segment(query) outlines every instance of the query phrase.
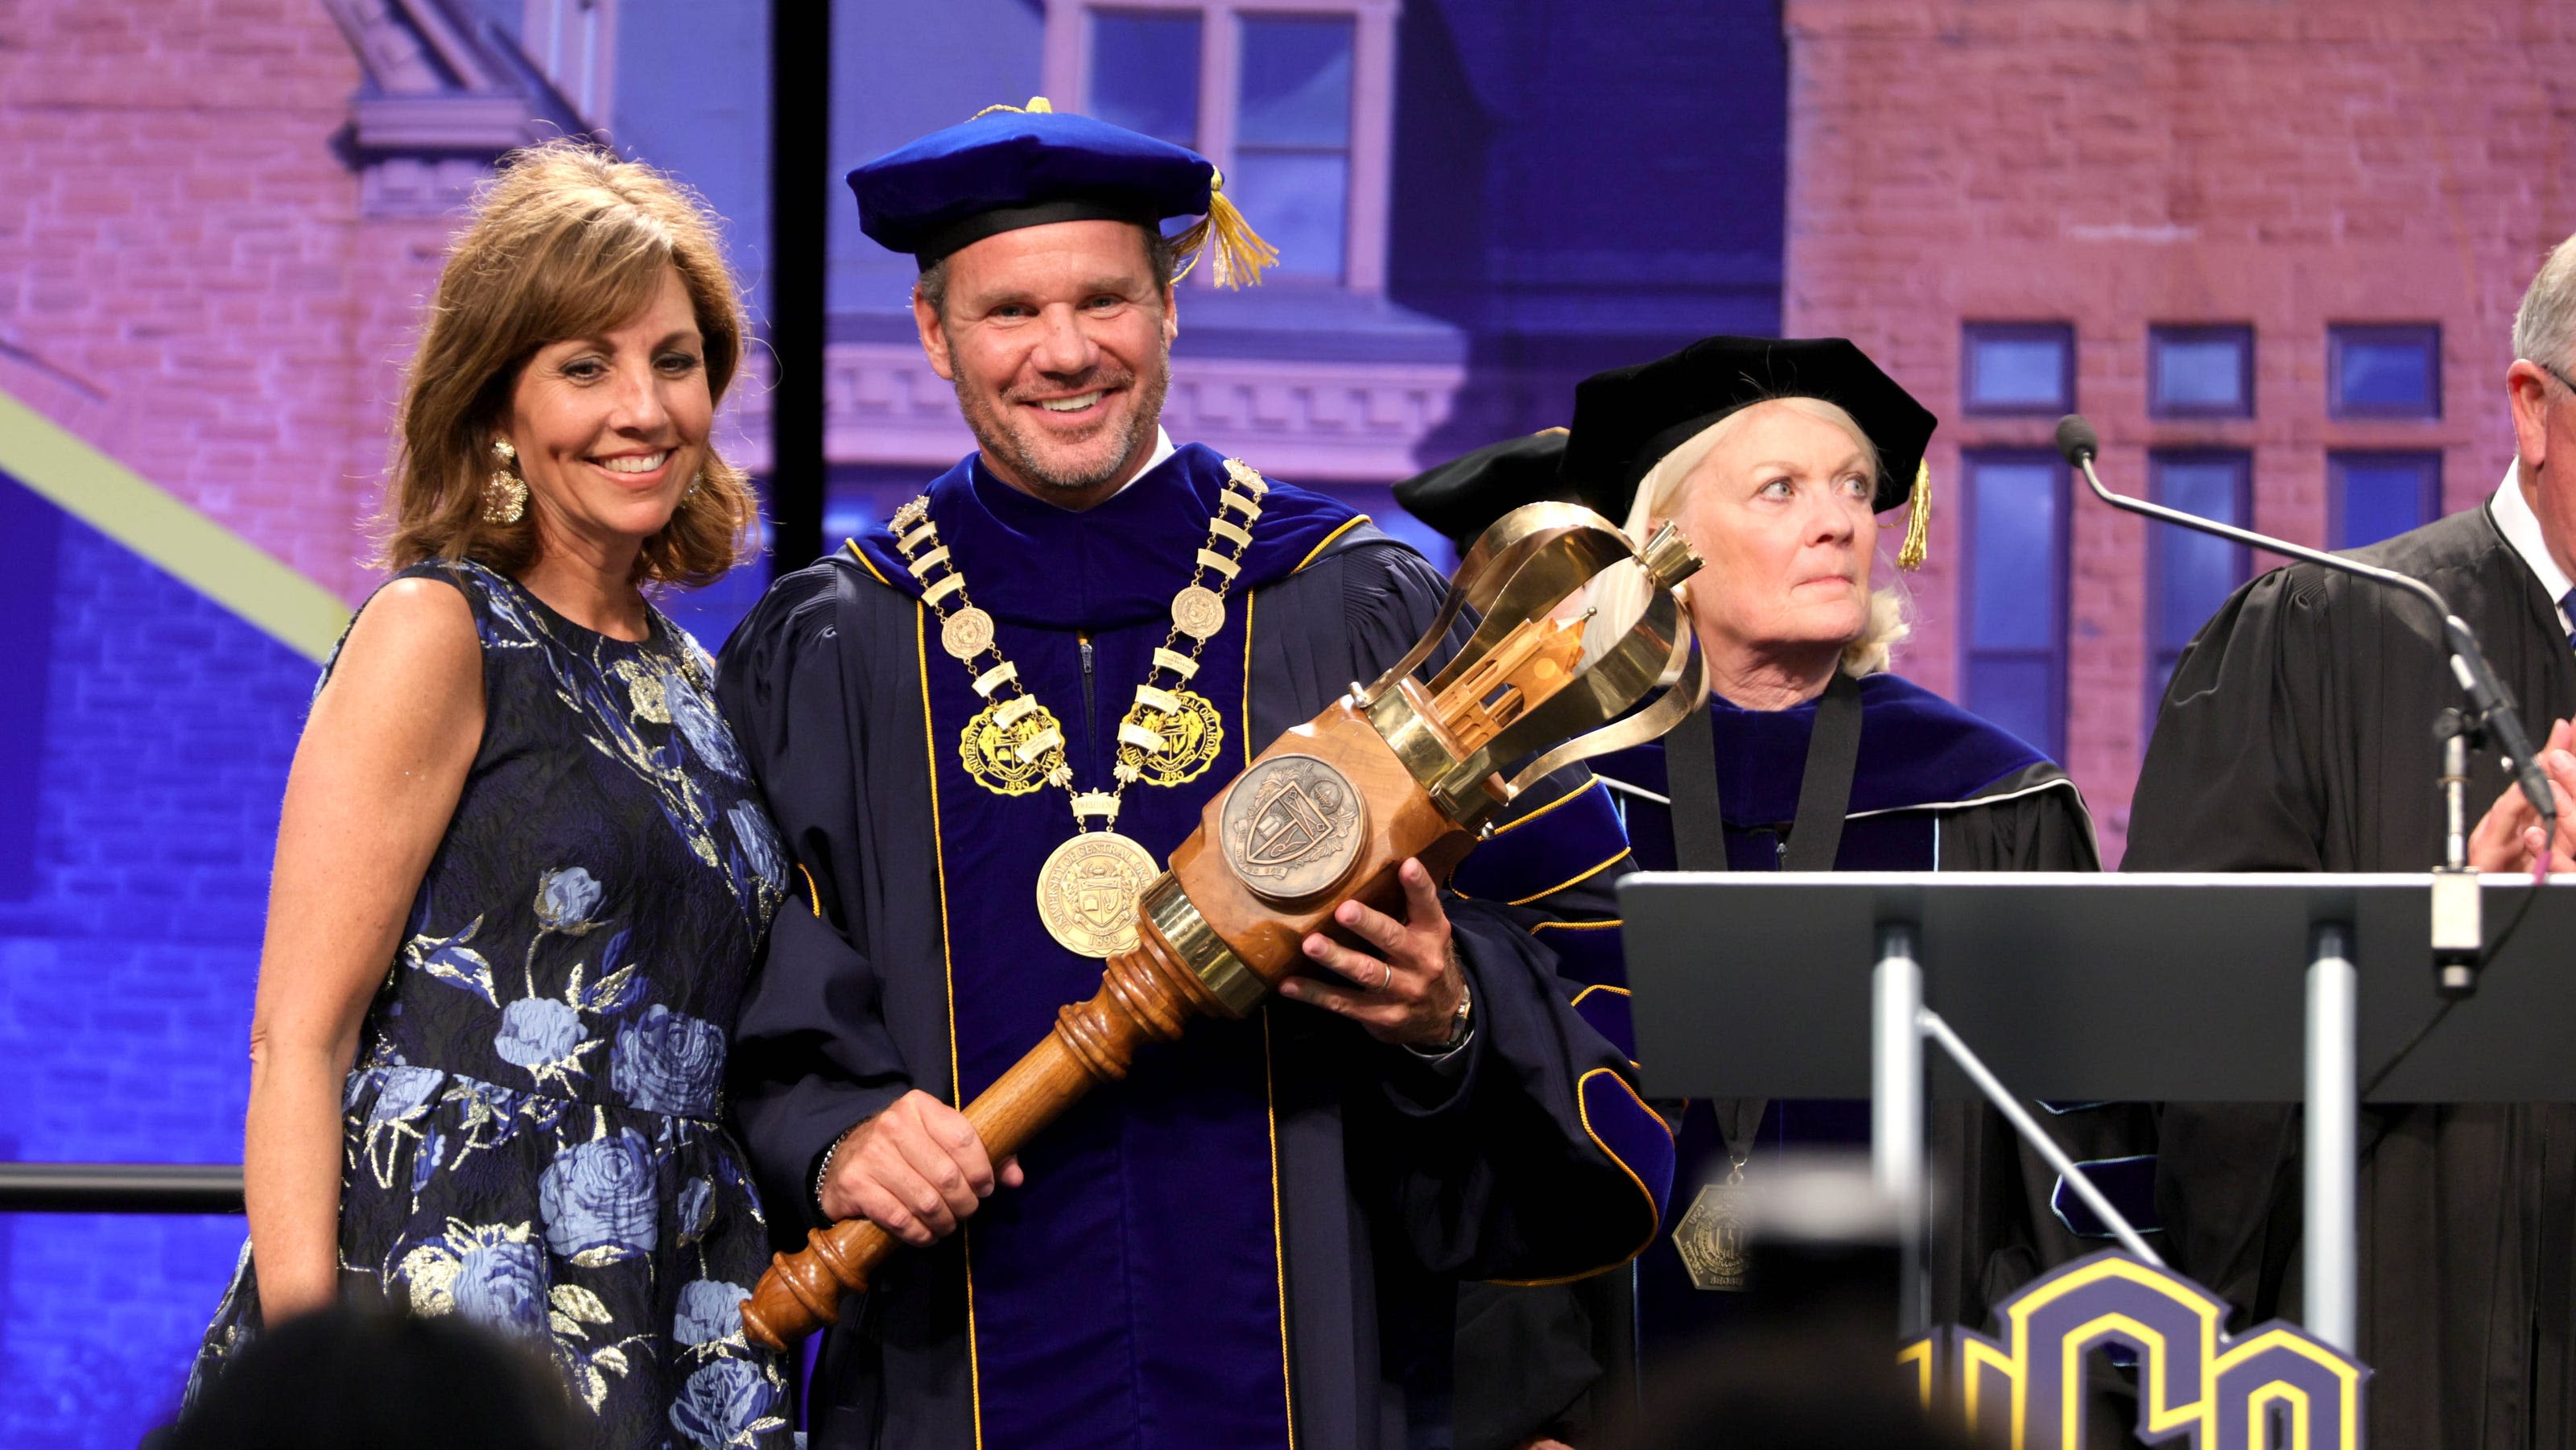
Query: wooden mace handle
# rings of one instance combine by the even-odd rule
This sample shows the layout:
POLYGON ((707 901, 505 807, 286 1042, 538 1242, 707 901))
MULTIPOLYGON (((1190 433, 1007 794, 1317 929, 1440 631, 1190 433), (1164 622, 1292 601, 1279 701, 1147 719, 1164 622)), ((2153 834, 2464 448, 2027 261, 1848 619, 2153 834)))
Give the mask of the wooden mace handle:
MULTIPOLYGON (((965 1115, 996 1164, 1014 1153, 1086 1094, 1095 1083, 1124 1077, 1143 1042, 1176 1040, 1191 1016, 1215 1013, 1216 1001, 1147 923, 1140 934, 1140 947, 1109 959, 1100 990, 1087 1002, 1063 1007, 1050 1034, 966 1108, 965 1115)), ((810 1231, 804 1251, 777 1254, 742 1310, 746 1334, 755 1342, 779 1351, 838 1318, 841 1294, 865 1291, 869 1274, 895 1251, 900 1241, 865 1219, 852 1219, 810 1231)))
MULTIPOLYGON (((1200 827, 1170 858, 1172 873, 1209 930, 1227 944, 1262 990, 1274 987, 1302 964, 1300 944, 1309 932, 1340 933, 1331 918, 1340 901, 1355 899, 1382 911, 1403 913, 1399 863, 1416 857, 1436 880, 1444 880, 1476 839, 1441 813, 1369 722, 1346 698, 1310 722, 1284 733, 1254 764, 1290 753, 1330 763, 1368 804, 1363 839, 1340 885, 1292 907, 1262 898, 1245 885, 1218 844, 1228 787, 1205 806, 1200 827)), ((964 1111, 994 1162, 1016 1152, 1100 1081, 1123 1078, 1144 1042, 1175 1040, 1192 1017, 1241 1015, 1248 1002, 1229 1012, 1145 912, 1140 911, 1139 947, 1108 959, 1100 990, 1086 1002, 1062 1008, 1051 1033, 964 1111)), ((747 1336, 778 1351, 837 1318, 841 1294, 865 1290, 870 1272, 892 1254, 898 1241, 866 1220, 853 1219, 810 1232, 805 1250, 776 1255, 742 1311, 747 1336)))

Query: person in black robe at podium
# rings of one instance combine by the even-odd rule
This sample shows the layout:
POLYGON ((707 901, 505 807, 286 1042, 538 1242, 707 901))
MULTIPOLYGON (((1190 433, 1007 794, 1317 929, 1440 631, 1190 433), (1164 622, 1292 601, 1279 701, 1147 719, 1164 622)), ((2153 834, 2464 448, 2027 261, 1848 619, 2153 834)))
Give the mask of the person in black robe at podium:
MULTIPOLYGON (((1556 496, 1588 503, 1640 537, 1667 519, 1679 523, 1707 564, 1684 588, 1712 683, 1709 703, 1663 740, 1599 759, 1595 771, 1622 815, 1638 867, 1661 870, 2098 870, 2092 827, 2075 784, 2037 749, 1886 669, 1907 628, 1901 589, 1879 583, 1879 515, 1912 499, 1912 528, 1897 562, 1919 565, 1930 483, 1921 458, 1937 420, 1848 341, 1712 338, 1653 362, 1597 375, 1578 387, 1572 428, 1499 443, 1398 486, 1406 507, 1456 538, 1517 504, 1556 496)), ((1984 1328, 1992 1303, 2045 1269, 2107 1245, 2075 1234, 2051 1207, 2057 1178, 1996 1113, 1947 1104, 1936 1111, 1936 1165, 1945 1196, 1935 1247, 1935 1319, 1984 1328)), ((1521 1445, 1534 1432, 1578 1444, 1599 1416, 1598 1396, 1553 1413, 1542 1402, 1586 1365, 1616 1358, 1616 1281, 1553 1290, 1488 1292, 1461 1312, 1460 1403, 1481 1392, 1517 1406, 1490 1445, 1521 1445)), ((1719 1202, 1781 1147, 1866 1144, 1867 1103, 1693 1102, 1682 1112, 1673 1221, 1681 1239, 1698 1233, 1686 1205, 1719 1202)), ((1741 1271, 1707 1244, 1664 1237, 1640 1260, 1636 1281, 1646 1361, 1723 1322, 1741 1271)), ((2050 1127, 2078 1160, 2136 1158, 2144 1112, 2120 1105, 2072 1105, 2050 1127)), ((1615 932, 1596 931, 1566 955, 1606 1031, 1630 1043, 1615 932)), ((1591 601, 1613 625, 1643 607, 1641 584, 1605 578, 1591 601)))
MULTIPOLYGON (((2431 609, 2400 591, 2311 564, 2269 571, 2239 590, 2203 628, 2175 667, 2143 767, 2123 870, 2420 872, 2440 863, 2443 841, 2437 713, 2464 703, 2431 609)), ((2427 1105, 2363 1109, 2360 1212, 2360 1359, 2373 1367, 2370 1431, 2375 1444, 2475 1450, 2576 1445, 2576 1315, 2576 1106, 2427 1105)), ((2470 625, 2537 741, 2560 801, 2555 863, 2576 863, 2576 765, 2564 720, 2576 710, 2576 652, 2570 648, 2571 575, 2576 566, 2576 241, 2552 252, 2519 307, 2506 383, 2519 453, 2483 504, 2357 552, 2355 557, 2425 581, 2470 625)), ((2229 1298, 2244 1325, 2300 1312, 2300 1114, 2290 1107, 2172 1104, 2161 1112, 2158 1199, 2174 1266, 2229 1298)), ((2486 871, 2530 871, 2545 842, 2493 746, 2472 753, 2470 865, 2486 871)))
MULTIPOLYGON (((1672 1143, 1620 1053, 1582 1021, 1538 927, 1597 879, 1501 903, 1439 893, 1413 864, 1402 919, 1346 905, 1343 940, 1307 939, 1310 970, 1242 1022, 1207 1020, 1140 1053, 1125 1080, 1100 1084, 1010 1161, 993 1163, 960 1110, 1101 984, 1102 958, 1134 939, 1135 895, 1258 751, 1403 655, 1432 623, 1446 587, 1424 561, 1339 503, 1162 432, 1178 262, 1196 252, 1225 278, 1265 250, 1214 192, 1211 164, 1185 149, 1039 104, 984 113, 853 172, 864 232, 923 265, 913 310, 932 366, 953 382, 978 447, 881 528, 776 583, 724 650, 719 690, 798 870, 739 1016, 732 1098, 772 1222, 803 1229, 862 1215, 907 1242, 822 1345, 808 1405, 814 1447, 1392 1447, 1445 1442, 1454 1283, 1462 1277, 1571 1275, 1623 1261, 1656 1233, 1672 1143), (1167 240, 1158 222, 1185 214, 1208 222, 1167 240)), ((1584 782, 1579 773, 1533 792, 1503 823, 1515 841, 1548 837, 1547 803, 1584 782)))

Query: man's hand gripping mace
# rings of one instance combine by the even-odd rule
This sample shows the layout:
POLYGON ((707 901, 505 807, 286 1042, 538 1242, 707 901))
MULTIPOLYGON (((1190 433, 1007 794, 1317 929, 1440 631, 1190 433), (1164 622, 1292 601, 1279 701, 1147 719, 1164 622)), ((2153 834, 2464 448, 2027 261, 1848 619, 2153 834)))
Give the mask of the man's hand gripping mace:
MULTIPOLYGON (((1200 824, 1141 897, 1138 946, 1109 958, 1098 993, 1061 1010, 1052 1032, 964 1110, 994 1162, 1015 1153, 1098 1082, 1124 1077, 1143 1042, 1175 1040, 1193 1017, 1242 1018, 1300 965, 1306 935, 1339 932, 1332 914, 1345 899, 1401 915, 1400 863, 1411 856, 1444 883, 1497 813, 1529 786, 1571 762, 1659 737, 1701 700, 1701 672, 1675 587, 1701 563, 1669 524, 1639 549, 1598 515, 1574 505, 1542 502, 1515 510, 1492 525, 1468 554, 1439 613, 1418 643, 1373 684, 1354 688, 1310 722, 1287 731, 1206 807, 1200 824), (1612 646, 1581 663, 1591 611, 1569 621, 1555 616, 1595 574, 1630 563, 1649 580, 1644 610, 1612 646), (1479 623, 1449 663, 1426 683, 1412 678, 1469 610, 1479 623), (1646 709, 1630 711, 1658 687, 1665 693, 1646 709)), ((777 1255, 742 1310, 748 1338, 776 1350, 837 1319, 841 1294, 861 1291, 899 1241, 863 1218, 810 1231, 806 1249, 777 1255)))

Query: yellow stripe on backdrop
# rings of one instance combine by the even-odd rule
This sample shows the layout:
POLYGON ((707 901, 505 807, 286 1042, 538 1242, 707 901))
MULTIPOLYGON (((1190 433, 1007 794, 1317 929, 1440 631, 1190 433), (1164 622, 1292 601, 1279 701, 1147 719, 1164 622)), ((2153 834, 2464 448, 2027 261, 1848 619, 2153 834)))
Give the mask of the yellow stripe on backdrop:
POLYGON ((314 662, 325 660, 349 622, 353 611, 335 594, 4 392, 0 392, 0 468, 27 487, 314 662))

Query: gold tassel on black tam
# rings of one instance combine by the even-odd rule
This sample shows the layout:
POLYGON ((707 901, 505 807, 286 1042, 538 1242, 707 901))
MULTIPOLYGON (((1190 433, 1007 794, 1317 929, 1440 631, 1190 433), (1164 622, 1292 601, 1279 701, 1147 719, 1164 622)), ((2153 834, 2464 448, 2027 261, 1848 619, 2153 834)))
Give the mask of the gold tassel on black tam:
POLYGON ((1909 500, 1908 520, 1905 534, 1897 559, 1900 568, 1909 571, 1919 569, 1927 557, 1929 521, 1931 501, 1931 484, 1927 459, 1919 463, 1909 500))

